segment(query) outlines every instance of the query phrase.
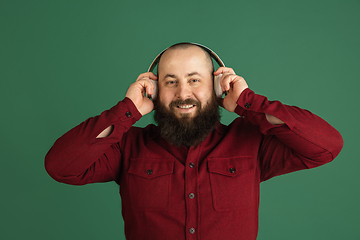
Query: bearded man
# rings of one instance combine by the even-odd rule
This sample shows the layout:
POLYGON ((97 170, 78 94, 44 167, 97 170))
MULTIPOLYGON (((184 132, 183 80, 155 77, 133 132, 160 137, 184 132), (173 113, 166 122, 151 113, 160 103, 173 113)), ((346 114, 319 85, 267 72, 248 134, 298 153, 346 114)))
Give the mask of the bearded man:
POLYGON ((285 105, 278 101, 268 101, 266 97, 254 93, 243 78, 235 74, 233 68, 221 67, 214 72, 212 61, 208 51, 197 44, 181 43, 172 46, 162 53, 159 60, 157 75, 151 72, 140 74, 138 78, 128 89, 125 99, 109 110, 104 111, 101 115, 88 119, 59 138, 47 154, 45 161, 46 170, 56 180, 67 184, 80 185, 91 183, 114 181, 119 183, 126 238, 130 240, 151 239, 199 239, 256 240, 258 229, 259 183, 275 176, 295 171, 316 167, 332 161, 339 153, 343 144, 341 135, 324 120, 308 111, 292 106, 285 105), (219 105, 228 111, 235 112, 238 116, 228 127, 220 123, 219 105), (151 124, 144 128, 140 128, 132 126, 139 118, 153 111, 157 126, 151 124), (214 92, 214 76, 221 75, 220 89, 228 94, 223 98, 218 100, 214 92), (156 84, 158 89, 157 97, 154 101, 146 96, 155 94, 156 84))

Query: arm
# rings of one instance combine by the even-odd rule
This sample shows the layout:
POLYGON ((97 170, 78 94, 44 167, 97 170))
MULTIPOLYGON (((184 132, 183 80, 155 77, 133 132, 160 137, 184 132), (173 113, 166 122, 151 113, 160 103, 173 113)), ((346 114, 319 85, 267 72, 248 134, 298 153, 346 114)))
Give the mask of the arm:
POLYGON ((60 182, 76 185, 81 185, 94 182, 104 182, 114 180, 119 168, 121 154, 117 143, 121 141, 122 137, 135 122, 140 119, 141 115, 137 110, 135 106, 129 98, 125 98, 109 110, 104 111, 101 115, 88 119, 66 133, 57 140, 47 154, 45 158, 45 167, 49 175, 56 180, 60 182), (105 138, 97 138, 100 132, 109 127, 113 125, 113 131, 109 137, 105 138))
POLYGON ((225 73, 225 77, 222 78, 224 90, 230 90, 228 95, 223 100, 223 105, 227 110, 232 111, 244 117, 252 123, 258 125, 261 132, 264 136, 261 147, 259 151, 259 166, 261 169, 261 180, 266 180, 272 177, 298 170, 316 167, 331 161, 338 155, 341 150, 343 145, 343 141, 339 132, 322 119, 309 111, 297 107, 285 105, 278 101, 269 101, 266 97, 256 94, 249 89, 244 79, 235 75, 232 69, 219 69, 213 74, 225 73))
POLYGON ((292 106, 285 105, 278 101, 269 101, 266 97, 256 94, 249 89, 245 89, 242 93, 237 102, 236 113, 244 117, 254 124, 258 125, 260 130, 264 135, 261 147, 259 151, 261 174, 261 180, 263 181, 275 176, 303 169, 315 168, 331 161, 338 155, 341 150, 343 145, 343 141, 340 133, 324 120, 316 115, 307 110, 292 106), (267 119, 266 114, 274 116, 285 124, 275 125, 271 124, 267 119))
POLYGON ((118 174, 121 156, 119 145, 125 133, 129 130, 132 125, 144 115, 152 111, 153 107, 152 101, 145 97, 145 91, 149 92, 154 88, 149 79, 154 77, 149 73, 139 75, 138 80, 131 85, 128 90, 125 99, 110 109, 103 112, 98 116, 88 119, 66 133, 56 141, 45 157, 45 168, 49 175, 56 180, 62 182, 75 185, 79 185, 96 182, 104 182, 114 180, 118 174))

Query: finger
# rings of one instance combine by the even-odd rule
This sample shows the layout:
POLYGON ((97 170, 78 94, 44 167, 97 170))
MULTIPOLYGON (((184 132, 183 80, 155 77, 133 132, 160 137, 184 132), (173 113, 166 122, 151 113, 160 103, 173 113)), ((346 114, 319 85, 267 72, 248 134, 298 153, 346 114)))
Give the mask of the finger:
POLYGON ((228 92, 230 89, 230 84, 233 80, 233 79, 237 77, 237 75, 233 74, 224 74, 220 82, 221 87, 223 92, 228 92))
POLYGON ((151 72, 145 72, 147 73, 143 73, 138 76, 137 80, 143 79, 144 78, 148 78, 153 80, 157 80, 158 77, 153 73, 151 72))
POLYGON ((135 83, 141 91, 144 97, 147 94, 152 95, 154 91, 154 87, 155 87, 153 83, 148 77, 143 77, 145 78, 138 79, 135 83))
POLYGON ((223 92, 224 91, 230 91, 230 90, 236 82, 240 82, 243 81, 246 86, 246 84, 245 79, 243 77, 233 74, 229 74, 227 75, 226 75, 220 84, 223 84, 224 88, 223 92))
POLYGON ((146 78, 145 84, 146 82, 145 87, 146 95, 152 95, 154 94, 154 90, 155 88, 154 84, 151 80, 147 79, 146 78))
POLYGON ((157 80, 158 79, 157 75, 156 75, 152 72, 148 72, 149 74, 149 78, 153 80, 157 80))
POLYGON ((225 73, 231 74, 235 74, 235 72, 232 68, 224 67, 219 67, 214 73, 215 77, 216 76, 220 74, 227 74, 225 73))
POLYGON ((141 81, 145 83, 142 83, 142 88, 144 88, 146 94, 151 95, 154 93, 155 85, 155 84, 157 84, 152 81, 157 81, 157 77, 158 78, 154 73, 150 72, 145 72, 147 73, 140 74, 136 82, 140 82, 141 81))

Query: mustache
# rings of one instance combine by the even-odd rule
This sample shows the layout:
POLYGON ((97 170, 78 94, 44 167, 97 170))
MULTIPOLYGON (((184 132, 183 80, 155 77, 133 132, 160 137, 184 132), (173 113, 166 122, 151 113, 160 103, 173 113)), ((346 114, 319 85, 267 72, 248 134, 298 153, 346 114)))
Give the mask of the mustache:
POLYGON ((187 99, 185 100, 178 100, 172 101, 169 105, 170 108, 176 107, 180 105, 192 105, 201 106, 201 105, 200 101, 199 101, 192 99, 187 99))

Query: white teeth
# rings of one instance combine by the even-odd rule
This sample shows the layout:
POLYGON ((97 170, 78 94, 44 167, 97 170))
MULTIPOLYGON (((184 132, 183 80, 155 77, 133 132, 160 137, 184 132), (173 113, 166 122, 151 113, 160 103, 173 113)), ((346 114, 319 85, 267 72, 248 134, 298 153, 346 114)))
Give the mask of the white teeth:
POLYGON ((195 105, 181 105, 177 107, 184 109, 188 109, 194 106, 195 105))

